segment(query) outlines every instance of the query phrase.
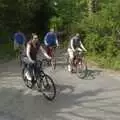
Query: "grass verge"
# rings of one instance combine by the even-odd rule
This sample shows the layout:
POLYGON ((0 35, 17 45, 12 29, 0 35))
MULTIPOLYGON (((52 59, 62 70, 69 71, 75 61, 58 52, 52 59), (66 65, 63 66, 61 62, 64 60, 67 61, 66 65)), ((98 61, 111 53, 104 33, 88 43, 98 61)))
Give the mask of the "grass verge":
POLYGON ((13 48, 13 44, 11 42, 7 42, 9 43, 0 44, 0 63, 6 62, 13 59, 14 57, 15 59, 15 52, 13 48))

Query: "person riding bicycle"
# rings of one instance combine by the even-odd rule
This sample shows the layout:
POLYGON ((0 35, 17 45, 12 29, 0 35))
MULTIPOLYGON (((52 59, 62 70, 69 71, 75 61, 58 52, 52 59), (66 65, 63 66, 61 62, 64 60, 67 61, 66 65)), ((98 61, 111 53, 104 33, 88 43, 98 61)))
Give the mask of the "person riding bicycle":
POLYGON ((48 55, 51 56, 52 56, 50 50, 50 48, 55 48, 57 46, 58 48, 59 45, 57 37, 55 32, 53 28, 52 29, 51 27, 50 32, 47 33, 44 38, 44 42, 46 49, 48 55))
POLYGON ((51 59, 51 58, 46 52, 41 45, 38 38, 37 34, 33 34, 32 37, 32 38, 27 44, 26 48, 26 52, 27 60, 26 58, 23 60, 29 64, 29 69, 27 73, 26 72, 26 76, 28 80, 32 80, 32 77, 31 72, 34 68, 35 71, 35 65, 37 57, 37 53, 38 53, 40 49, 41 51, 47 59, 51 59))
POLYGON ((24 48, 24 44, 26 40, 26 38, 24 34, 25 33, 22 33, 19 29, 18 32, 17 31, 14 35, 14 49, 16 50, 24 48))
POLYGON ((68 71, 71 72, 72 70, 72 65, 74 57, 74 52, 75 54, 76 50, 78 50, 82 52, 83 51, 87 51, 83 45, 80 38, 80 34, 79 33, 75 33, 77 34, 71 38, 69 43, 67 51, 69 56, 69 60, 68 71))

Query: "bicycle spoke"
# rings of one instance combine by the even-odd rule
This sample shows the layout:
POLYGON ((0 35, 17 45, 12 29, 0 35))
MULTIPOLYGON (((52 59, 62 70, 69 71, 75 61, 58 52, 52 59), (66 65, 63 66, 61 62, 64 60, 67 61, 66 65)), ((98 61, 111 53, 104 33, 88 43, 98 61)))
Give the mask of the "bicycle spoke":
POLYGON ((87 67, 86 63, 82 61, 82 63, 81 61, 79 65, 78 63, 77 69, 77 73, 78 77, 82 78, 82 79, 86 76, 87 72, 87 67))
POLYGON ((29 88, 32 88, 33 86, 33 85, 32 81, 29 81, 26 77, 25 75, 27 71, 27 68, 24 67, 22 71, 22 77, 26 86, 29 88))
POLYGON ((53 81, 52 78, 47 75, 46 74, 41 82, 41 90, 43 94, 45 97, 46 98, 51 101, 52 100, 55 98, 56 94, 56 89, 53 81))

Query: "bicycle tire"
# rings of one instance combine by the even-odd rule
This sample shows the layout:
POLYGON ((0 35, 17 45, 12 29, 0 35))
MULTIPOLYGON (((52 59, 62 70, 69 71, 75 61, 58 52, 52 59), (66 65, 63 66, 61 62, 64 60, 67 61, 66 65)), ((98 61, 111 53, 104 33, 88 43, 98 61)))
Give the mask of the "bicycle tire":
POLYGON ((79 78, 84 79, 86 77, 88 69, 87 70, 87 65, 85 61, 83 60, 79 62, 76 67, 77 75, 79 78))
POLYGON ((32 81, 27 80, 27 78, 25 76, 25 72, 28 71, 26 67, 24 66, 22 70, 22 78, 25 84, 28 88, 32 89, 34 85, 32 81), (29 83, 30 83, 30 84, 29 85, 29 83))
MULTIPOLYGON (((52 78, 48 75, 47 74, 43 74, 43 76, 39 78, 41 79, 37 80, 37 85, 40 92, 42 92, 43 95, 47 100, 52 101, 54 98, 55 100, 56 94, 56 88, 52 78), (48 86, 50 90, 50 87, 54 88, 53 89, 53 94, 54 95, 50 96, 46 94, 46 90, 48 89, 48 86), (49 82, 51 82, 51 86, 50 84, 49 82), (47 87, 46 85, 47 82, 47 87)), ((49 90, 47 91, 50 92, 49 90)))
POLYGON ((47 59, 42 59, 42 67, 43 69, 49 66, 50 65, 50 61, 47 59))

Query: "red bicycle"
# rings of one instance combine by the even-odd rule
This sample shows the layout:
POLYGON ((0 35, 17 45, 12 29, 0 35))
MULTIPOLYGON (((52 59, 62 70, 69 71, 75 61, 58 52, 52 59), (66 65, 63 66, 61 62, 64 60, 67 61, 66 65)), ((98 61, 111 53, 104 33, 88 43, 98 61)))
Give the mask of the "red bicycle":
POLYGON ((73 67, 75 67, 77 75, 79 76, 77 77, 84 78, 87 74, 87 64, 85 60, 85 56, 83 50, 82 52, 78 50, 77 49, 74 55, 73 63, 73 67))
POLYGON ((52 47, 47 47, 46 49, 47 53, 52 59, 49 61, 51 65, 54 70, 56 69, 56 61, 55 54, 56 46, 50 46, 52 47))
MULTIPOLYGON (((72 71, 71 72, 73 73, 75 69, 75 71, 78 77, 84 79, 82 78, 86 77, 88 69, 87 68, 87 63, 85 59, 85 52, 82 51, 82 53, 80 50, 76 50, 76 52, 74 54, 74 58, 72 64, 72 71)), ((67 65, 71 64, 69 62, 69 56, 67 53, 66 59, 67 65)))

